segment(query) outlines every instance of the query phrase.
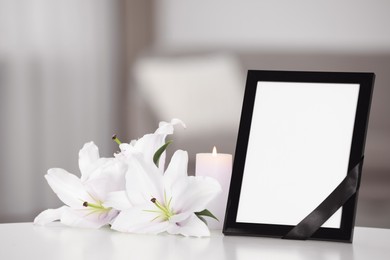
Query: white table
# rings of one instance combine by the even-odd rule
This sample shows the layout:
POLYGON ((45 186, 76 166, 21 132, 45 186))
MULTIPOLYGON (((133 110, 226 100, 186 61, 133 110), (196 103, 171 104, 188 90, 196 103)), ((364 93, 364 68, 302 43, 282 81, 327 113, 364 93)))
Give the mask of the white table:
POLYGON ((138 260, 153 259, 204 260, 211 259, 215 260, 226 259, 238 260, 247 259, 282 259, 339 260, 358 259, 371 260, 390 259, 390 229, 379 229, 356 227, 353 244, 331 242, 309 241, 297 241, 256 237, 224 236, 221 232, 213 231, 210 238, 189 238, 164 234, 160 235, 140 235, 120 233, 107 228, 96 230, 68 228, 58 223, 54 223, 46 227, 35 226, 31 223, 18 223, 16 224, 0 224, 0 259, 27 259, 54 260, 103 259, 107 260, 118 259, 138 260))

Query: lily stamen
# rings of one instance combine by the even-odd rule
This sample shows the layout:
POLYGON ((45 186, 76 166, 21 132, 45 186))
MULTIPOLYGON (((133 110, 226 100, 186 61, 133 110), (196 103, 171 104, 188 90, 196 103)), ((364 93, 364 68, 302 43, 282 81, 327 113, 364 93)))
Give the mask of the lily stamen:
POLYGON ((157 208, 162 212, 159 213, 162 213, 162 217, 165 219, 168 219, 174 215, 176 214, 170 208, 170 203, 169 201, 168 205, 162 204, 155 198, 153 197, 151 200, 152 204, 153 202, 157 208))
POLYGON ((106 210, 107 208, 106 209, 103 205, 99 204, 96 204, 90 203, 86 201, 84 203, 83 201, 83 206, 85 207, 89 207, 101 210, 106 210))
POLYGON ((112 137, 113 140, 119 145, 122 143, 117 137, 115 133, 112 137))

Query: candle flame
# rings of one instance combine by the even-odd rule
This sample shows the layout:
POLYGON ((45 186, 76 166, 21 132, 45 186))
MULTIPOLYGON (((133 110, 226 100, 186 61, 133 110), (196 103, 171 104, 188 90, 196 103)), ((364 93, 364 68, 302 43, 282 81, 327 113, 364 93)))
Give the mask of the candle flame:
POLYGON ((217 155, 217 150, 215 146, 214 146, 212 151, 212 155, 215 156, 217 155))

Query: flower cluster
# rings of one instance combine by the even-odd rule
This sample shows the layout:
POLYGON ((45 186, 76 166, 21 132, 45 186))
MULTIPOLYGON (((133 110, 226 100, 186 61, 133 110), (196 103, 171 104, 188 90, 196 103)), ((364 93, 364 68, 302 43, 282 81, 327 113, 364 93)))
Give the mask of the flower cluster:
POLYGON ((45 177, 52 189, 65 205, 59 208, 45 210, 35 218, 34 223, 38 225, 43 225, 57 220, 66 225, 75 227, 94 228, 110 225, 112 229, 123 232, 157 234, 163 232, 201 237, 210 235, 204 216, 215 218, 205 207, 221 190, 219 183, 212 178, 188 176, 187 172, 188 156, 186 151, 179 150, 174 153, 167 168, 165 170, 165 151, 170 142, 166 142, 167 135, 173 134, 175 124, 185 127, 184 123, 176 118, 170 122, 161 122, 158 129, 154 133, 145 135, 141 138, 127 143, 121 143, 117 137, 112 137, 119 145, 120 151, 111 158, 100 158, 98 148, 93 142, 86 143, 79 153, 79 166, 81 174, 79 178, 63 169, 57 168, 49 169, 45 177))

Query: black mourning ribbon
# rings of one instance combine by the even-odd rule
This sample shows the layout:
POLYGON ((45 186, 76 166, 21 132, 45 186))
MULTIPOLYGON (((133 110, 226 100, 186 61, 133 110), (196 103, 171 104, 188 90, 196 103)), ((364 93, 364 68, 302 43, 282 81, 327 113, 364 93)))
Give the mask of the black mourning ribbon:
POLYGON ((363 157, 358 164, 350 170, 345 178, 325 200, 299 223, 294 227, 282 238, 286 239, 305 240, 311 237, 326 221, 356 193, 359 188, 361 169, 362 171, 363 157))

